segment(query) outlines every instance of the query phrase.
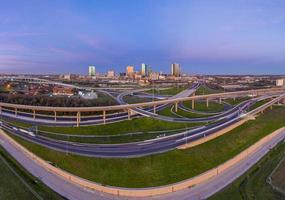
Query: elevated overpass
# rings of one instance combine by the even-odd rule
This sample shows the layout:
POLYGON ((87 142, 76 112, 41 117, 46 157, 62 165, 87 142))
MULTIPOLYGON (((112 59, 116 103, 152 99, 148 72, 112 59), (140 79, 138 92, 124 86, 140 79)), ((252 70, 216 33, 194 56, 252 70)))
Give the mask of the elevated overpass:
POLYGON ((112 106, 90 107, 56 107, 36 106, 13 104, 0 102, 0 113, 7 111, 13 113, 13 117, 17 119, 19 115, 17 114, 24 114, 32 120, 36 122, 37 116, 45 116, 52 120, 53 124, 57 124, 59 117, 60 119, 59 113, 68 113, 68 118, 76 119, 74 120, 76 121, 68 120, 77 126, 80 126, 82 117, 87 117, 86 113, 102 113, 96 116, 100 117, 103 122, 106 122, 106 118, 107 112, 113 113, 114 112, 124 111, 128 113, 129 120, 133 114, 132 110, 137 109, 148 108, 152 107, 155 114, 158 106, 169 104, 174 104, 176 109, 177 109, 180 102, 192 101, 192 106, 196 100, 205 100, 207 105, 210 99, 211 100, 217 99, 221 102, 223 98, 234 98, 246 96, 253 96, 272 95, 281 94, 285 92, 285 88, 270 88, 268 89, 263 89, 243 91, 221 93, 205 95, 196 95, 198 96, 171 98, 169 99, 142 103, 132 104, 116 105, 112 106), (45 114, 41 113, 45 112, 45 114))

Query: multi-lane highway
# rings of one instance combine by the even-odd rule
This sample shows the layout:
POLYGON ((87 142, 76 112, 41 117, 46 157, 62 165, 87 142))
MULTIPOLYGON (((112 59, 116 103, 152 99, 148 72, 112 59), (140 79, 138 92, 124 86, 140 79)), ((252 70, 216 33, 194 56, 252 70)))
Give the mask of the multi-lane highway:
MULTIPOLYGON (((106 144, 102 145, 94 144, 84 144, 72 143, 64 141, 60 141, 44 138, 40 136, 34 136, 23 131, 11 125, 3 123, 2 128, 8 132, 14 135, 20 136, 22 138, 41 145, 46 147, 60 151, 65 152, 87 156, 98 157, 136 157, 159 153, 165 152, 173 149, 184 144, 188 143, 212 134, 233 124, 241 120, 243 115, 247 108, 248 108, 258 100, 264 99, 262 98, 258 98, 245 101, 239 105, 238 109, 233 112, 228 114, 227 118, 225 118, 219 121, 214 123, 177 134, 169 136, 141 142, 124 144, 116 144, 112 145, 106 144)), ((280 96, 269 102, 274 103, 285 97, 285 96, 280 96)))

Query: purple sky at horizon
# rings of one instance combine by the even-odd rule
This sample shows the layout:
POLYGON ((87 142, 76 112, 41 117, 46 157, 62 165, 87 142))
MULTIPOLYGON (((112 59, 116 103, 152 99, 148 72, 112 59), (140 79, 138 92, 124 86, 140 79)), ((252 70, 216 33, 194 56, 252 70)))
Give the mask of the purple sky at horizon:
POLYGON ((174 62, 180 63, 184 72, 188 73, 217 74, 285 74, 285 11, 285 0, 279 0, 172 0, 143 0, 139 1, 125 0, 99 0, 95 1, 89 0, 82 1, 76 0, 36 0, 24 1, 16 0, 6 1, 2 0, 0 8, 0 73, 75 73, 86 74, 88 65, 91 64, 96 66, 97 71, 104 72, 114 68, 116 72, 125 71, 126 65, 135 65, 138 71, 141 63, 150 64, 155 71, 170 72, 170 64, 174 62))

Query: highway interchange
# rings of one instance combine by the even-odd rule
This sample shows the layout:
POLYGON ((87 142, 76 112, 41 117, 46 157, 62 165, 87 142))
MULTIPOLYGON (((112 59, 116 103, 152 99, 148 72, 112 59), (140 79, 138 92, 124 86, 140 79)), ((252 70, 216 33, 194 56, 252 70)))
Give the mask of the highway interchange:
MULTIPOLYGON (((283 100, 285 96, 283 92, 269 93, 253 97, 238 104, 232 107, 228 107, 224 111, 216 113, 209 113, 196 111, 185 107, 183 103, 179 102, 177 104, 178 108, 186 112, 190 112, 204 114, 205 117, 194 118, 180 117, 170 117, 157 114, 157 112, 174 105, 169 103, 159 105, 156 107, 147 107, 141 108, 137 107, 131 108, 132 118, 141 117, 147 117, 170 122, 185 123, 208 122, 208 124, 190 129, 181 131, 175 134, 138 142, 119 144, 94 144, 78 143, 59 140, 49 138, 38 135, 29 129, 20 128, 13 124, 2 121, 1 128, 10 134, 51 149, 63 152, 90 157, 115 158, 124 158, 139 157, 166 152, 211 135, 232 125, 244 119, 252 117, 261 112, 265 109, 283 100), (256 103, 264 100, 268 100, 263 105, 251 111, 248 109, 256 103)), ((29 163, 28 159, 15 149, 7 142, 3 138, 3 146, 27 169, 31 170, 35 176, 41 176, 44 182, 56 191, 70 199, 78 199, 78 194, 87 199, 132 199, 125 197, 117 197, 99 192, 81 188, 67 181, 63 181, 53 174, 49 173, 42 169, 34 163, 29 163)), ((168 195, 153 197, 153 199, 175 199, 178 197, 181 199, 196 199, 205 198, 210 196, 231 182, 243 172, 260 159, 268 150, 265 147, 248 159, 247 163, 251 162, 251 165, 241 163, 237 166, 233 166, 232 170, 218 176, 215 180, 199 185, 193 189, 180 191, 168 195), (218 187, 216 185, 219 181, 223 183, 218 187)), ((125 95, 133 95, 142 98, 152 98, 172 100, 186 98, 193 95, 197 89, 202 85, 198 83, 172 97, 166 96, 157 96, 144 93, 145 90, 140 90, 126 91, 116 95, 106 89, 105 92, 114 97, 120 105, 128 105, 124 100, 125 95)), ((6 119, 10 119, 33 123, 34 124, 44 124, 49 125, 55 122, 53 118, 49 116, 37 116, 36 121, 30 113, 17 113, 17 115, 11 110, 2 109, 1 116, 6 119)), ((113 123, 125 120, 129 120, 129 111, 119 113, 107 114, 104 122, 101 116, 90 116, 82 118, 80 123, 84 125, 96 125, 108 123, 113 123)), ((74 126, 74 118, 70 117, 59 117, 56 124, 62 126, 74 126)), ((277 138, 269 144, 274 146, 281 138, 277 138)))
MULTIPOLYGON (((258 101, 275 97, 281 99, 282 97, 268 95, 265 96, 249 99, 228 110, 223 113, 218 115, 199 118, 178 118, 159 115, 149 111, 149 109, 134 109, 135 112, 144 116, 151 117, 155 119, 174 122, 211 122, 211 123, 203 126, 188 130, 172 135, 139 142, 122 144, 91 144, 77 143, 46 138, 39 135, 34 135, 28 134, 24 131, 10 124, 3 122, 1 127, 8 132, 27 140, 55 150, 80 155, 95 157, 121 158, 138 157, 170 151, 184 144, 206 137, 235 123, 243 119, 244 115, 248 108, 258 101)), ((199 84, 194 84, 194 86, 176 95, 175 98, 186 97, 184 96, 192 95, 199 86, 199 84)), ((124 104, 123 97, 130 94, 129 92, 125 92, 117 97, 118 101, 122 104, 124 104)), ((168 105, 162 105, 156 109, 163 109, 168 105)), ((113 119, 117 121, 117 118, 113 119)))

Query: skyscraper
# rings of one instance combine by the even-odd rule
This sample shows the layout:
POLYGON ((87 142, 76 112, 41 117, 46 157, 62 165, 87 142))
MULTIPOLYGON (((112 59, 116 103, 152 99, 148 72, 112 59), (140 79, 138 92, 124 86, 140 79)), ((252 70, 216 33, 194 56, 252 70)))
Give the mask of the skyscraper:
POLYGON ((150 66, 146 64, 143 63, 141 66, 141 75, 144 76, 149 76, 150 72, 150 66))
POLYGON ((132 76, 134 73, 134 66, 127 66, 126 69, 126 75, 128 76, 132 76))
POLYGON ((180 64, 174 63, 175 64, 171 64, 171 75, 178 77, 181 76, 181 71, 180 64))
POLYGON ((96 71, 95 66, 91 66, 90 64, 88 74, 90 76, 95 76, 96 75, 96 71))

